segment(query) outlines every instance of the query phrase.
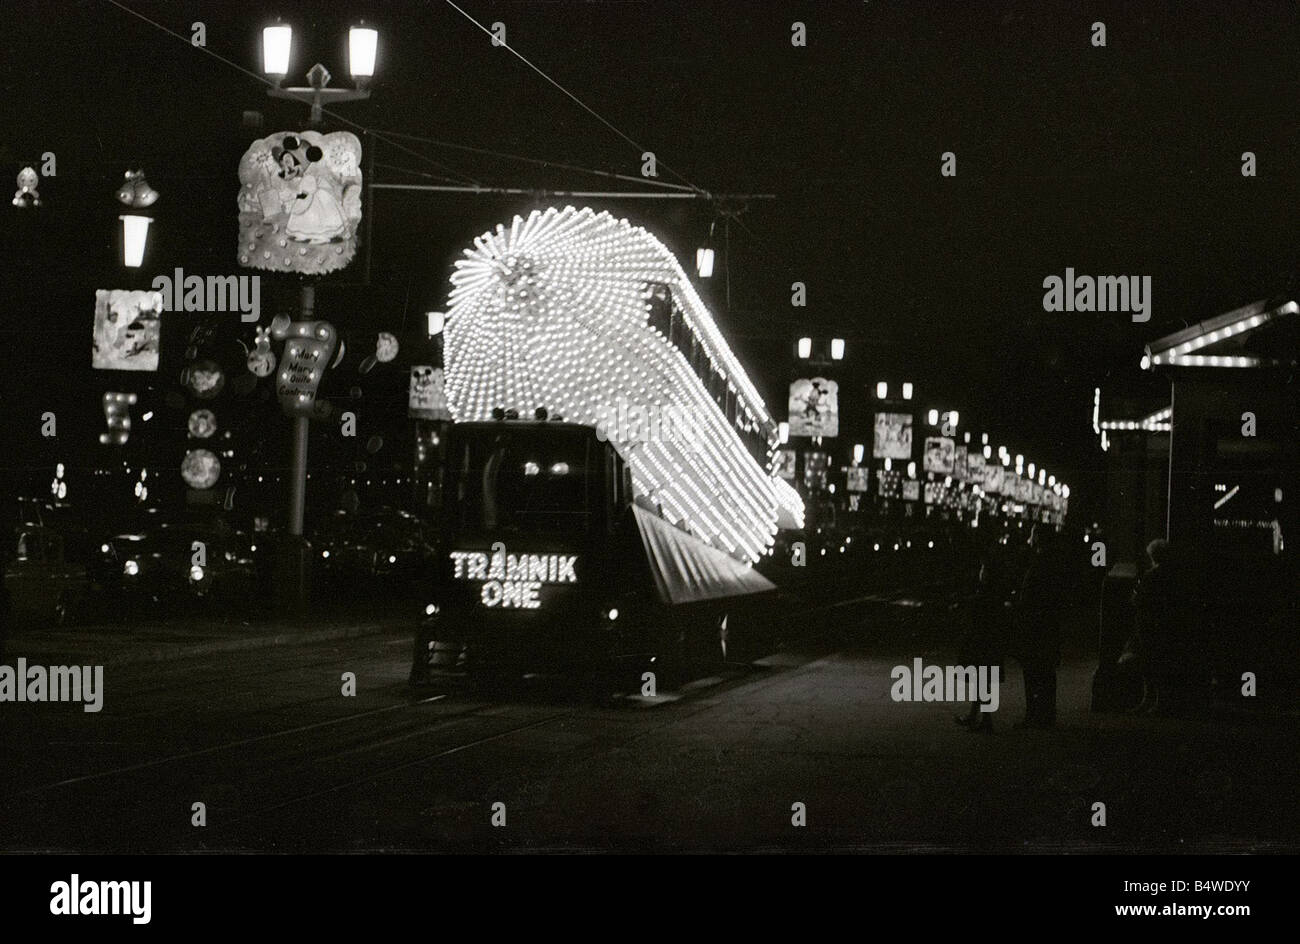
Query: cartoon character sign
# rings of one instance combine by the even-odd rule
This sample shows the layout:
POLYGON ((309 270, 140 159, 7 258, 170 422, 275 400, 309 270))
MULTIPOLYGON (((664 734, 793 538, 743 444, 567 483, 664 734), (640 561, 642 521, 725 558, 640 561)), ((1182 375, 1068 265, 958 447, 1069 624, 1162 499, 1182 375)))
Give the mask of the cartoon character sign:
POLYGON ((796 451, 792 448, 780 448, 775 451, 773 474, 788 481, 794 481, 796 477, 796 451))
POLYGON ((954 465, 955 445, 954 440, 946 437, 926 437, 925 442, 925 449, 923 461, 924 471, 950 475, 954 473, 954 465))
POLYGON ((912 415, 897 413, 876 413, 875 418, 873 448, 873 457, 909 460, 912 454, 912 415))
POLYGON ((408 414, 411 419, 450 420, 451 416, 447 408, 444 390, 444 378, 442 369, 427 365, 416 365, 411 368, 408 402, 408 414))
POLYGON ((150 291, 96 290, 92 367, 97 369, 154 371, 158 369, 161 316, 164 302, 160 293, 150 291))
POLYGON ((277 133, 254 142, 238 165, 241 185, 238 201, 240 224, 239 262, 243 265, 272 271, 321 274, 345 267, 355 255, 357 227, 361 217, 361 147, 356 135, 342 131, 323 135, 313 130, 299 133, 277 133))
POLYGON ((816 376, 811 379, 800 379, 790 383, 788 404, 790 436, 810 436, 833 437, 838 436, 838 383, 816 376))

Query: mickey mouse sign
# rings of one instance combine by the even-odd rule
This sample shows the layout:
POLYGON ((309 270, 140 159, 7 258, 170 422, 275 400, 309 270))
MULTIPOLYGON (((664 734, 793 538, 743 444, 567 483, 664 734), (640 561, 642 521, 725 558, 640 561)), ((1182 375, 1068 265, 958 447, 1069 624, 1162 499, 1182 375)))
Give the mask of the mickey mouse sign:
POLYGON ((240 227, 238 259, 243 266, 273 271, 306 274, 324 274, 347 266, 355 255, 357 228, 361 218, 361 146, 358 138, 349 132, 322 133, 310 131, 274 134, 254 142, 239 163, 240 188, 238 200, 240 227))

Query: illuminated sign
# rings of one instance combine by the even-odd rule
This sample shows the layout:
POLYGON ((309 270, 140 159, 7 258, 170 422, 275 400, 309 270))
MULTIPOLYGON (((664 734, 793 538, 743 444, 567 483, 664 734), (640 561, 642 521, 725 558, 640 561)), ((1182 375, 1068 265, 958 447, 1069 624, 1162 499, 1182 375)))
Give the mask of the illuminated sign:
POLYGON ((912 454, 912 414, 888 413, 876 413, 875 418, 873 449, 873 457, 908 460, 912 454))
POLYGON ((486 607, 501 608, 537 609, 541 607, 540 590, 543 585, 577 584, 576 567, 577 555, 555 554, 506 554, 504 544, 496 543, 491 554, 477 551, 451 551, 450 556, 454 569, 453 575, 456 580, 482 581, 480 600, 486 607))
POLYGON ((316 402, 316 393, 324 373, 335 353, 338 338, 337 333, 329 323, 324 321, 298 321, 287 324, 273 323, 271 333, 276 339, 286 341, 276 388, 284 412, 289 415, 310 416, 321 416, 326 414, 316 402))
POLYGON ((790 436, 834 437, 838 436, 838 383, 820 377, 794 380, 789 386, 788 408, 789 432, 790 436))
POLYGON ((954 471, 955 443, 953 439, 945 437, 926 437, 923 464, 923 470, 927 472, 933 472, 945 475, 952 475, 954 471))

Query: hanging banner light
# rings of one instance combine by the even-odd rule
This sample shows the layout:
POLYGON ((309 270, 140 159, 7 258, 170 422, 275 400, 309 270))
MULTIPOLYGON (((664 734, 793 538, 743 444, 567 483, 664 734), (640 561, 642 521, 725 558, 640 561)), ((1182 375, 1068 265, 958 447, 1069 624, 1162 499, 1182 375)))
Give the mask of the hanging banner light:
POLYGON ((12 201, 13 205, 22 208, 38 207, 42 204, 37 189, 39 177, 35 169, 29 166, 21 169, 17 176, 17 190, 12 201))

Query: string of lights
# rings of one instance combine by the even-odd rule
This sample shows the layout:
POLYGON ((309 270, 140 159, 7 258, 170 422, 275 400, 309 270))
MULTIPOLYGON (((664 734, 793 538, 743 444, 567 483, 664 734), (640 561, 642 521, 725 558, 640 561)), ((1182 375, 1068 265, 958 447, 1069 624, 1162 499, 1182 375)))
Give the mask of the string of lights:
POLYGON ((631 467, 635 491, 659 505, 670 520, 742 560, 756 561, 773 542, 779 507, 787 507, 795 517, 797 497, 781 491, 746 448, 737 427, 757 429, 770 448, 775 445, 777 426, 674 255, 652 234, 608 214, 570 207, 535 212, 477 238, 455 267, 445 330, 446 392, 456 421, 488 420, 496 409, 514 409, 526 416, 539 407, 564 415, 566 420, 601 427, 619 402, 670 407, 691 419, 691 436, 637 436, 617 423, 608 436, 631 467), (647 320, 649 284, 667 285, 680 307, 684 325, 735 398, 737 414, 733 425, 677 347, 647 320))

